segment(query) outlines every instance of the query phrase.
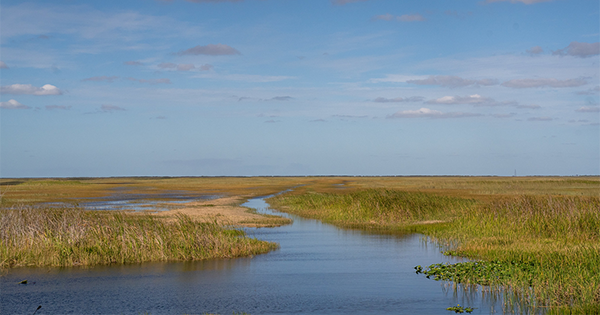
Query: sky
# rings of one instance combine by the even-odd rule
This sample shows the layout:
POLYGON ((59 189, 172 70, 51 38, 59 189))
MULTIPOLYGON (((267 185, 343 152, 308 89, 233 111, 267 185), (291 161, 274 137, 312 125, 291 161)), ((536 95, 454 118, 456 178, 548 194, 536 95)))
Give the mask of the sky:
POLYGON ((403 0, 234 0, 22 1, 2 0, 0 10, 0 177, 218 176, 299 175, 600 175, 600 3, 596 0, 403 0))

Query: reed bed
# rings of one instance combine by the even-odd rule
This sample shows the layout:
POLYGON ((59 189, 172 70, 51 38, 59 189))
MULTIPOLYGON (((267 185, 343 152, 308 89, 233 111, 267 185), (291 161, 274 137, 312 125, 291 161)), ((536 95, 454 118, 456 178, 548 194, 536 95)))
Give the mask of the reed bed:
POLYGON ((268 200, 276 208, 304 217, 314 218, 343 227, 388 230, 404 230, 409 231, 420 230, 425 225, 447 222, 475 204, 475 200, 446 196, 440 196, 426 193, 384 189, 368 189, 342 193, 319 193, 311 192, 300 195, 279 195, 268 200))
POLYGON ((101 211, 87 211, 77 207, 49 208, 27 206, 0 208, 0 268, 24 266, 68 266, 122 263, 134 263, 150 261, 197 260, 216 258, 229 258, 261 254, 277 248, 277 244, 245 237, 243 230, 223 227, 215 222, 197 222, 184 215, 179 215, 173 220, 167 220, 147 214, 101 211))
POLYGON ((439 280, 446 280, 469 285, 482 285, 502 291, 511 296, 503 299, 511 304, 509 309, 533 312, 594 314, 600 313, 600 198, 596 196, 506 195, 494 198, 476 200, 436 195, 432 193, 408 192, 381 188, 341 193, 323 193, 309 192, 299 195, 281 195, 269 200, 273 205, 283 211, 318 219, 344 227, 379 229, 383 231, 414 231, 424 233, 443 247, 447 254, 465 256, 479 261, 447 266, 433 265, 423 269, 419 265, 417 271, 439 280))

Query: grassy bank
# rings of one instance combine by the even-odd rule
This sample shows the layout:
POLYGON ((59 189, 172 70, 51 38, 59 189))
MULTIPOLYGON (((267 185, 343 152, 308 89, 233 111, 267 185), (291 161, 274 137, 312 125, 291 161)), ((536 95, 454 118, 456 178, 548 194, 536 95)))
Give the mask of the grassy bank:
POLYGON ((197 222, 184 215, 177 216, 176 220, 165 220, 151 215, 119 212, 86 211, 75 207, 55 208, 40 208, 28 206, 0 208, 0 268, 22 266, 65 266, 176 260, 197 260, 215 258, 229 258, 254 255, 264 253, 276 248, 277 244, 244 237, 244 232, 236 229, 228 229, 218 224, 197 222))
POLYGON ((549 309, 553 312, 570 312, 587 314, 600 312, 600 200, 599 196, 555 195, 515 195, 505 194, 482 198, 460 198, 456 192, 441 194, 392 190, 382 188, 322 193, 307 190, 304 194, 278 196, 268 201, 276 208, 305 217, 315 218, 343 227, 378 229, 382 231, 421 232, 435 239, 448 250, 448 254, 465 256, 482 261, 474 265, 433 266, 423 271, 439 280, 449 280, 466 284, 482 284, 512 292, 514 307, 549 309))
POLYGON ((425 193, 383 189, 368 189, 344 193, 318 193, 312 192, 296 195, 280 195, 270 199, 269 202, 275 207, 300 216, 318 219, 324 222, 331 223, 341 227, 413 232, 422 230, 426 225, 446 222, 463 212, 474 204, 475 200, 446 196, 441 196, 425 193))

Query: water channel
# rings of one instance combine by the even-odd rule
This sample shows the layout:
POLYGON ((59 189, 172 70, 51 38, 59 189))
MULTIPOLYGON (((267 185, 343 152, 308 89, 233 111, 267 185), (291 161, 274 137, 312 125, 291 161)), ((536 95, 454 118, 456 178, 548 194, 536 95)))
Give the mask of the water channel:
MULTIPOLYGON (((294 220, 294 224, 276 228, 246 229, 250 236, 279 243, 280 249, 250 258, 188 262, 167 262, 103 266, 88 268, 14 268, 0 278, 0 314, 33 314, 38 306, 43 306, 36 314, 190 314, 245 312, 251 314, 454 314, 445 308, 459 304, 476 308, 473 314, 490 314, 490 305, 475 294, 458 294, 444 288, 443 284, 415 274, 413 266, 444 262, 456 262, 460 259, 443 256, 437 246, 426 242, 418 235, 381 235, 351 230, 343 230, 318 221, 289 216, 294 220), (29 280, 27 285, 17 284, 24 279, 29 280)), ((242 206, 254 208, 263 213, 272 213, 264 197, 252 199, 242 206)))

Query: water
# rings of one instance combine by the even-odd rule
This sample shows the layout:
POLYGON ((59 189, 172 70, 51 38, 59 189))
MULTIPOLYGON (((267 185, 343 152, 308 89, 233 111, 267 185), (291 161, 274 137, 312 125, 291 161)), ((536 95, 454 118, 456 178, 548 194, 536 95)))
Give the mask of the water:
MULTIPOLYGON (((43 306, 36 314, 109 314, 120 313, 183 314, 244 312, 255 314, 451 314, 446 308, 458 304, 477 307, 473 314, 490 314, 490 305, 475 296, 447 293, 440 283, 415 274, 413 266, 444 262, 456 262, 460 260, 443 256, 437 247, 423 241, 419 235, 396 236, 371 234, 358 231, 342 230, 320 222, 291 216, 295 224, 276 228, 246 229, 249 234, 260 239, 279 242, 281 249, 251 258, 169 263, 150 263, 82 268, 16 268, 0 279, 0 314, 32 314, 38 306, 43 306), (27 285, 16 284, 23 279, 30 281, 27 285)), ((243 205, 265 213, 272 213, 262 198, 255 198, 243 205)))
MULTIPOLYGON (((77 204, 88 210, 108 210, 131 211, 164 211, 171 210, 173 206, 195 201, 215 199, 221 197, 218 195, 194 194, 186 191, 161 191, 161 193, 127 193, 128 190, 141 189, 138 187, 133 188, 127 187, 119 187, 112 189, 116 192, 108 196, 93 198, 83 199, 77 204)), ((61 207, 68 204, 59 202, 57 203, 44 203, 45 206, 61 207)))

